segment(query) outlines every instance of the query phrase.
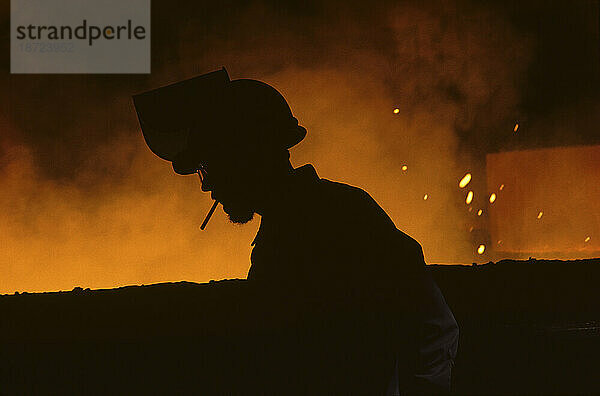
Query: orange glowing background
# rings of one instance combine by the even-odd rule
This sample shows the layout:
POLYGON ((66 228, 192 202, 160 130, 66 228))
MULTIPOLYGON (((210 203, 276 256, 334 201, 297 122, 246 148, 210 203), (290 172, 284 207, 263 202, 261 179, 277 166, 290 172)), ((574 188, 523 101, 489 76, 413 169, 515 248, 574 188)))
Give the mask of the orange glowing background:
MULTIPOLYGON (((204 232, 198 229, 212 202, 201 192, 197 176, 179 176, 145 146, 130 99, 133 94, 227 66, 231 78, 255 78, 270 83, 284 94, 298 120, 309 131, 306 139, 290 151, 294 166, 312 163, 321 177, 356 185, 369 192, 399 227, 422 244, 427 263, 467 263, 489 260, 495 250, 481 236, 487 231, 489 196, 486 192, 485 153, 507 146, 535 147, 538 139, 564 145, 575 136, 586 142, 597 128, 600 102, 589 73, 598 65, 596 41, 579 39, 597 31, 597 4, 583 3, 570 15, 571 4, 549 9, 532 5, 505 6, 503 2, 478 1, 343 3, 326 1, 306 2, 233 1, 225 7, 221 3, 183 0, 177 6, 157 1, 152 4, 152 75, 9 75, 7 51, 1 52, 0 107, 0 293, 70 290, 75 286, 95 288, 185 280, 199 282, 227 278, 245 278, 250 265, 251 242, 259 225, 259 218, 244 226, 230 225, 219 207, 204 232), (546 78, 570 76, 557 92, 536 94, 547 85, 539 72, 546 78), (570 21, 565 15, 588 18, 566 29, 555 21, 570 21), (577 128, 554 128, 556 113, 567 126, 579 123, 577 128), (459 182, 468 172, 473 178, 460 189, 459 182), (475 192, 471 205, 464 203, 469 190, 475 192), (561 52, 555 48, 554 33, 561 38, 561 52), (544 50, 546 36, 553 40, 550 50, 544 50), (483 242, 487 245, 481 256, 476 252, 483 242), (524 103, 534 116, 527 118, 524 103), (548 103, 548 97, 566 101, 548 103)), ((555 183, 580 189, 569 196, 578 196, 598 185, 593 175, 574 181, 563 177, 555 183)), ((509 180, 492 205, 500 209, 513 188, 509 180)), ((0 3, 0 24, 9 26, 9 2, 0 3)), ((552 223, 556 209, 545 204, 542 224, 552 223)), ((588 246, 597 246, 600 236, 592 235, 588 246)), ((515 238, 512 248, 523 248, 515 238)))
POLYGON ((489 154, 487 158, 487 184, 488 192, 497 194, 497 198, 490 206, 490 226, 491 240, 495 250, 503 253, 504 257, 512 255, 542 258, 575 258, 598 257, 600 252, 600 146, 580 146, 518 151, 489 154))

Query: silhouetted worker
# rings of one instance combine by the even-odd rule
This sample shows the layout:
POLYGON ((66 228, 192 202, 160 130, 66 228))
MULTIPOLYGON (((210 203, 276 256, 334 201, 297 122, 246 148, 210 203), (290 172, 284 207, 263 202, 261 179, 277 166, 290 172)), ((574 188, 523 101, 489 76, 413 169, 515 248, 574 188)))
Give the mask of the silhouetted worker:
POLYGON ((150 149, 160 157, 171 162, 178 174, 200 174, 203 190, 220 203, 232 222, 245 224, 257 213, 261 215, 261 224, 253 244, 248 280, 271 295, 274 303, 294 301, 286 308, 299 313, 313 331, 303 330, 297 345, 280 364, 299 374, 281 394, 297 393, 344 392, 377 394, 418 393, 441 393, 449 391, 451 369, 458 345, 458 326, 440 291, 426 268, 421 247, 415 240, 398 230, 383 209, 364 191, 359 188, 319 178, 313 166, 307 165, 294 169, 290 163, 288 150, 305 138, 306 131, 293 116, 285 99, 272 87, 262 82, 248 79, 231 80, 224 69, 134 96, 134 101, 144 136, 150 149))

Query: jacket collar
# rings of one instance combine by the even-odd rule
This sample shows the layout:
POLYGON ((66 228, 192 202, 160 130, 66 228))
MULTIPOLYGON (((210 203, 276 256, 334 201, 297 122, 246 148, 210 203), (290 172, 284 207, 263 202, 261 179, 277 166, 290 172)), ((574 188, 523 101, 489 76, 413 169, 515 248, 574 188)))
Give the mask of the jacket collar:
POLYGON ((310 164, 306 164, 293 170, 294 179, 298 180, 302 182, 307 182, 316 181, 320 179, 314 167, 310 164))

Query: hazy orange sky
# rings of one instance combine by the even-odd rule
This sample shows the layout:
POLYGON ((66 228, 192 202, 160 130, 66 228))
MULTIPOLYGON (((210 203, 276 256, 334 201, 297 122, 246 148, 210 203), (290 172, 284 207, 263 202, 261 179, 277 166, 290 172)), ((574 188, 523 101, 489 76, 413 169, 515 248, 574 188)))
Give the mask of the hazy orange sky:
MULTIPOLYGON (((301 124, 308 129, 307 138, 290 152, 293 164, 313 163, 320 176, 362 187, 374 197, 401 229, 421 242, 428 263, 468 263, 496 258, 491 247, 481 256, 474 251, 485 238, 488 218, 466 211, 465 190, 475 190, 474 208, 487 208, 486 153, 551 145, 597 144, 598 112, 597 40, 598 33, 597 3, 587 2, 544 9, 543 2, 490 4, 470 1, 349 3, 342 6, 336 2, 294 3, 285 6, 270 2, 204 4, 188 1, 175 10, 167 2, 152 4, 152 75, 9 75, 7 59, 3 59, 1 81, 4 93, 0 113, 0 200, 3 210, 0 215, 0 292, 69 290, 76 286, 96 288, 180 280, 203 282, 213 279, 246 277, 251 247, 260 219, 243 226, 229 224, 220 207, 204 232, 197 229, 212 203, 200 190, 197 176, 179 176, 145 146, 130 99, 132 94, 226 66, 232 78, 256 78, 270 83, 284 94, 301 124), (469 171, 474 176, 467 189, 460 189, 457 182, 469 171), (569 26, 561 41, 554 37, 569 26), (516 134, 512 129, 517 121, 522 126, 516 134), (588 44, 579 39, 592 34, 588 44)), ((8 24, 6 6, 1 9, 4 24, 8 24)), ((3 40, 7 56, 8 37, 3 40)))

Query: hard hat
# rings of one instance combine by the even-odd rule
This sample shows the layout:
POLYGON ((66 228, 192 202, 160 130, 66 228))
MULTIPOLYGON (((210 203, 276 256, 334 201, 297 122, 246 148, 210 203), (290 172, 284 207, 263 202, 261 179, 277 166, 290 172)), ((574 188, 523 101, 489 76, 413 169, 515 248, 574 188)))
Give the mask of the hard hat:
POLYGON ((264 82, 248 79, 230 80, 227 72, 224 67, 219 70, 133 96, 134 104, 145 141, 152 152, 161 158, 173 162, 174 170, 180 174, 194 173, 197 166, 208 152, 214 152, 230 146, 247 147, 252 146, 288 149, 300 142, 306 136, 306 131, 293 116, 289 106, 283 96, 274 88, 264 82))

